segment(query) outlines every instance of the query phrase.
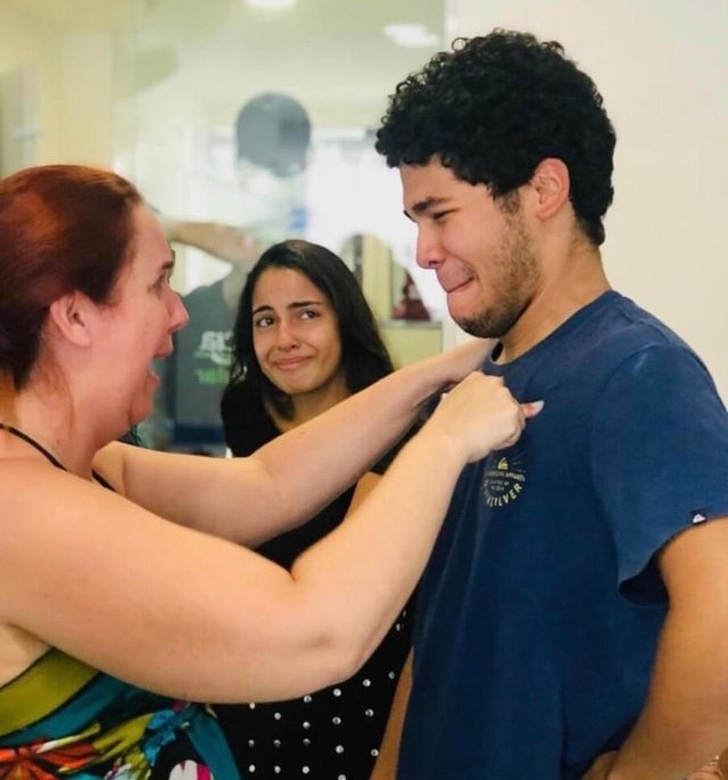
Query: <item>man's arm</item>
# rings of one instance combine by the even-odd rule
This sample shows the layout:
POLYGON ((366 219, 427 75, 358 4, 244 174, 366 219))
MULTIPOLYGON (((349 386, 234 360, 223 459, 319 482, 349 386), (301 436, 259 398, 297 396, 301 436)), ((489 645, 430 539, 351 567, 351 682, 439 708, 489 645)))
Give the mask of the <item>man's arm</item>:
POLYGON ((253 230, 212 222, 179 220, 161 217, 161 221, 166 237, 170 243, 179 243, 195 247, 248 272, 259 258, 261 246, 253 230))
POLYGON ((401 739, 407 706, 411 689, 413 654, 411 650, 401 673, 391 707, 388 721, 378 757, 371 776, 370 780, 395 780, 401 739))
POLYGON ((634 728, 620 750, 609 756, 600 758, 585 776, 585 780, 679 780, 688 776, 722 750, 728 741, 728 518, 711 520, 682 532, 667 544, 657 560, 669 595, 670 610, 661 635, 646 704, 634 728))

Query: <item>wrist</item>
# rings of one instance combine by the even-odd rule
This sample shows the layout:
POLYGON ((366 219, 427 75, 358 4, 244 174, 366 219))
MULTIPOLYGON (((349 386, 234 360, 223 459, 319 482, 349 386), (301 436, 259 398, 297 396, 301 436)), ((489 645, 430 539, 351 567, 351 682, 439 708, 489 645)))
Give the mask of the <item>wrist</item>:
POLYGON ((429 442, 431 451, 437 453, 438 461, 438 468, 442 468, 445 463, 451 464, 458 474, 470 461, 470 453, 466 445, 466 437, 460 435, 450 427, 447 421, 436 411, 424 422, 418 436, 424 435, 429 442))

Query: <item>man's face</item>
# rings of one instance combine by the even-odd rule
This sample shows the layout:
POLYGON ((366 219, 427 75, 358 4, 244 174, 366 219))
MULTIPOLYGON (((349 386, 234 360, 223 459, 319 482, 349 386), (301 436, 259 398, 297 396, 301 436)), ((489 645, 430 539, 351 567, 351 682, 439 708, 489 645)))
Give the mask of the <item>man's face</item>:
POLYGON ((405 212, 417 225, 417 262, 423 268, 435 270, 440 284, 446 293, 449 312, 455 321, 466 331, 476 336, 501 338, 510 331, 530 304, 539 286, 541 270, 523 219, 517 193, 495 201, 485 185, 472 185, 455 177, 452 171, 434 159, 422 166, 403 165, 400 170, 405 212))

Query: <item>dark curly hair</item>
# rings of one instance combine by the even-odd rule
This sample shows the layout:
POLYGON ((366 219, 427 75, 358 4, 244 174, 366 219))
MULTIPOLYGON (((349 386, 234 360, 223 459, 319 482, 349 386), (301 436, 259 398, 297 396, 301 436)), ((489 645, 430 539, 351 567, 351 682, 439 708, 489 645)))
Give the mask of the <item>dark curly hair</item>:
POLYGON ((437 53, 422 70, 407 77, 396 88, 377 134, 376 148, 390 167, 425 164, 435 156, 459 178, 472 184, 486 184, 494 198, 504 196, 529 181, 539 163, 547 157, 562 159, 570 171, 570 200, 583 233, 598 247, 605 240, 602 219, 614 197, 611 179, 616 136, 594 82, 564 55, 563 47, 557 42, 541 42, 530 34, 497 29, 486 36, 455 39, 451 51, 437 53))
POLYGON ((352 393, 358 392, 394 370, 391 359, 378 329, 374 315, 366 300, 354 275, 339 256, 322 246, 305 240, 291 239, 271 246, 263 253, 249 274, 239 300, 232 340, 233 360, 229 382, 224 391, 221 405, 223 420, 227 428, 234 415, 242 386, 269 401, 280 415, 290 419, 293 414, 292 400, 265 376, 255 354, 253 336, 252 300, 257 283, 263 272, 270 268, 292 269, 302 274, 327 297, 336 315, 341 343, 342 366, 348 389, 352 393))

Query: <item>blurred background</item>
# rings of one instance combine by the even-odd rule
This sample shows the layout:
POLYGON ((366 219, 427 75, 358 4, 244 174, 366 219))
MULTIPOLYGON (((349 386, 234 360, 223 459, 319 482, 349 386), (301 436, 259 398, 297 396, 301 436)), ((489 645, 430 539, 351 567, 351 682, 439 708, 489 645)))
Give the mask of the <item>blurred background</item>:
MULTIPOLYGON (((558 40, 598 83, 618 133, 614 204, 606 221, 605 263, 613 285, 659 315, 696 348, 713 373, 725 398, 728 386, 726 289, 728 285, 722 230, 726 201, 723 185, 728 179, 728 48, 728 4, 723 0, 613 0, 609 3, 589 0, 304 0, 3 0, 0 10, 0 172, 4 175, 26 165, 51 162, 80 162, 112 167, 132 179, 164 217, 254 227, 264 242, 299 234, 341 252, 361 281, 397 363, 402 364, 465 338, 449 319, 436 281, 414 263, 414 232, 402 215, 398 177, 373 152, 373 135, 394 85, 457 36, 485 33, 495 26, 515 27, 558 40)), ((229 266, 196 248, 182 248, 175 283, 182 293, 211 283, 227 274, 229 266)))

